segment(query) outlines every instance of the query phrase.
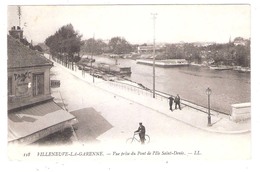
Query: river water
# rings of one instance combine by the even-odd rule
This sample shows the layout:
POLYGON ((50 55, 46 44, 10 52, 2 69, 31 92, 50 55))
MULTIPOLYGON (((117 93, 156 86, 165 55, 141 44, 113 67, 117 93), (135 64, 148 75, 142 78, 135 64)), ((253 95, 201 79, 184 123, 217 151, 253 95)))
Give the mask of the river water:
MULTIPOLYGON (((216 70, 212 70, 205 67, 193 66, 188 66, 184 67, 165 68, 157 67, 155 69, 155 89, 162 92, 174 95, 179 94, 181 98, 206 107, 208 102, 206 91, 207 88, 210 87, 212 91, 210 96, 210 100, 211 108, 223 112, 230 114, 231 112, 231 104, 250 102, 250 73, 240 73, 236 71, 230 70, 224 70, 220 71, 216 70)), ((153 67, 141 64, 137 64, 135 60, 127 59, 118 59, 118 63, 122 65, 131 67, 132 74, 129 79, 136 82, 141 83, 145 86, 151 89, 153 88, 153 67)), ((104 62, 112 64, 115 64, 115 60, 110 58, 102 57, 95 57, 97 62, 104 62)))

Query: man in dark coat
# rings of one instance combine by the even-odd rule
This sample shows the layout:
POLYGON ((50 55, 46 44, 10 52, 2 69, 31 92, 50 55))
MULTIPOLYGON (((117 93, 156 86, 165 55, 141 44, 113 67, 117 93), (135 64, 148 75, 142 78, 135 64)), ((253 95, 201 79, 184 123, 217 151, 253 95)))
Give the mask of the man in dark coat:
POLYGON ((177 95, 174 100, 175 104, 175 109, 177 109, 177 105, 181 111, 180 100, 180 98, 178 94, 177 95))
POLYGON ((171 95, 169 98, 169 102, 170 110, 173 111, 172 108, 173 103, 174 99, 171 95))
POLYGON ((140 121, 138 130, 135 131, 136 134, 138 131, 141 143, 142 144, 144 144, 145 140, 145 134, 146 130, 145 132, 145 127, 143 126, 141 122, 140 121))

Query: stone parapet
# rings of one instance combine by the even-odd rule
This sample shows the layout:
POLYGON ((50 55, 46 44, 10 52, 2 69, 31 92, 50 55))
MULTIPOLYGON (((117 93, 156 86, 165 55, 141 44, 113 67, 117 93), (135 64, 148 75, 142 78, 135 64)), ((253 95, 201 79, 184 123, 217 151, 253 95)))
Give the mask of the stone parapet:
POLYGON ((242 103, 238 104, 232 104, 231 107, 232 107, 231 120, 235 121, 236 122, 247 120, 251 118, 251 103, 242 103))

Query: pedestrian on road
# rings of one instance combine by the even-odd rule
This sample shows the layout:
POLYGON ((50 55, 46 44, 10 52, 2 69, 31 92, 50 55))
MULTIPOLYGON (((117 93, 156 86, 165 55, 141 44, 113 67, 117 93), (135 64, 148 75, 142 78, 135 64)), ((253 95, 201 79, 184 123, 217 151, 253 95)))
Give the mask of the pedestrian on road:
POLYGON ((177 109, 177 105, 181 111, 180 101, 180 97, 177 93, 177 95, 174 100, 175 104, 175 109, 177 109))
POLYGON ((145 134, 146 130, 145 132, 145 127, 143 126, 141 122, 140 121, 138 130, 135 131, 135 133, 139 133, 139 137, 140 137, 141 144, 144 144, 145 140, 145 134))
POLYGON ((169 99, 169 106, 171 111, 173 111, 172 108, 173 103, 174 99, 171 95, 168 99, 169 99))

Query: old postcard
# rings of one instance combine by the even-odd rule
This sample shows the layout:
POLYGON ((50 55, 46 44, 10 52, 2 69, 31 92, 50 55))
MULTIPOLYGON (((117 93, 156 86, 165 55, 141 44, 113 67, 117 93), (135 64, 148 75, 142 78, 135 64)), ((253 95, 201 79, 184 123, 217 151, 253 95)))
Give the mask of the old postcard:
POLYGON ((252 156, 251 147, 251 67, 251 4, 245 4, 113 4, 57 5, 25 5, 13 4, 7 6, 7 74, 6 78, 7 96, 7 154, 10 161, 20 161, 87 162, 127 162, 137 160, 143 162, 160 162, 168 164, 181 160, 250 160, 252 156))

